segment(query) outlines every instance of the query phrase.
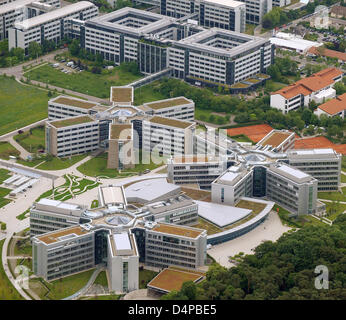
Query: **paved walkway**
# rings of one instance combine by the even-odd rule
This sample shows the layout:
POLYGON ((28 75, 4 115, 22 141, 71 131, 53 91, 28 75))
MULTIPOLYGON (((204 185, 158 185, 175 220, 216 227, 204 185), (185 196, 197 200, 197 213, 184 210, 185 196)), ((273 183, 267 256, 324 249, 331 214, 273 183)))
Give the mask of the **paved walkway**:
POLYGON ((123 300, 159 300, 155 298, 147 295, 147 289, 140 289, 138 290, 132 291, 124 296, 122 299, 123 300))
POLYGON ((32 154, 25 149, 17 142, 14 139, 12 135, 9 139, 8 137, 8 142, 15 148, 20 152, 20 157, 25 160, 32 154))

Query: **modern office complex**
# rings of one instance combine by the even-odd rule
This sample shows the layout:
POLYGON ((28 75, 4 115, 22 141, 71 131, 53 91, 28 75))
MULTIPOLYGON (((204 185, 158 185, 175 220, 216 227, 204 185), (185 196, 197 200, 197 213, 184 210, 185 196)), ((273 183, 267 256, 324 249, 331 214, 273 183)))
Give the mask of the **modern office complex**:
POLYGON ((270 99, 270 106, 276 108, 286 114, 290 111, 296 110, 301 107, 308 106, 311 101, 315 101, 317 103, 322 103, 326 100, 335 97, 335 90, 333 86, 336 82, 341 81, 343 76, 343 71, 332 67, 333 68, 328 68, 316 73, 309 77, 300 80, 271 94, 270 99))
POLYGON ((162 0, 160 3, 160 14, 176 18, 181 18, 186 16, 195 15, 199 25, 207 27, 213 27, 240 32, 245 32, 245 5, 243 2, 231 0, 227 1, 223 0, 196 0, 198 1, 182 0, 177 1, 171 0, 162 0))
POLYGON ((100 129, 99 122, 88 116, 76 116, 74 117, 70 117, 66 119, 57 120, 46 122, 46 149, 48 153, 58 157, 66 157, 91 152, 99 148, 100 142, 100 129))
POLYGON ((291 0, 272 0, 272 4, 273 6, 282 7, 287 6, 287 5, 291 4, 291 0))
POLYGON ((333 191, 338 190, 340 184, 341 172, 341 164, 342 158, 341 154, 336 153, 333 149, 314 149, 306 150, 300 149, 298 150, 291 150, 287 152, 287 157, 289 165, 295 167, 300 170, 312 176, 318 180, 318 191, 333 191))
POLYGON ((85 22, 85 32, 82 36, 82 46, 88 51, 94 54, 98 53, 105 59, 119 64, 124 61, 137 61, 141 72, 150 74, 165 70, 169 71, 171 76, 189 81, 195 84, 201 83, 214 86, 221 84, 231 85, 260 73, 265 73, 268 67, 273 63, 274 55, 273 47, 268 40, 228 30, 213 28, 207 29, 173 18, 145 11, 129 8, 124 8, 85 22))
POLYGON ((86 1, 81 1, 75 3, 29 19, 24 20, 20 22, 15 22, 13 26, 9 31, 9 49, 19 47, 25 49, 26 53, 29 45, 32 42, 36 42, 42 44, 44 40, 51 40, 57 42, 61 40, 65 37, 69 37, 70 29, 72 24, 71 21, 76 19, 77 20, 84 21, 92 18, 98 15, 98 8, 90 2, 86 1))
POLYGON ((43 1, 31 0, 18 0, 16 1, 9 1, 0 3, 0 40, 7 39, 9 36, 9 29, 13 27, 15 23, 49 12, 55 8, 60 8, 60 0, 47 0, 43 1))
POLYGON ((246 23, 251 24, 262 24, 262 19, 264 15, 272 10, 273 2, 273 0, 239 0, 246 4, 246 23))
POLYGON ((201 189, 210 189, 212 182, 218 177, 227 169, 228 165, 227 158, 225 157, 215 157, 202 155, 200 156, 187 155, 180 157, 172 157, 167 160, 167 165, 168 179, 174 183, 178 185, 190 184, 191 185, 197 185, 201 189))
POLYGON ((163 117, 155 116, 147 120, 143 121, 142 135, 143 143, 143 150, 149 153, 154 153, 160 156, 181 155, 192 154, 193 150, 193 137, 195 130, 195 123, 186 121, 163 117))

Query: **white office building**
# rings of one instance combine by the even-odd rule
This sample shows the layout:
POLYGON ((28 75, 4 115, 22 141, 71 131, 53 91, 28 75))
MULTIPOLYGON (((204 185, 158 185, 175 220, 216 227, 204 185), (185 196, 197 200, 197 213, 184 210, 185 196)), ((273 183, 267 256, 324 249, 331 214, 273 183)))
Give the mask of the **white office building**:
POLYGON ((57 42, 63 39, 64 37, 69 35, 71 25, 71 20, 76 19, 82 21, 88 20, 98 15, 98 8, 90 2, 86 1, 80 1, 78 2, 61 8, 23 21, 14 23, 14 27, 9 30, 9 49, 19 47, 26 50, 31 42, 36 42, 40 44, 45 40, 51 40, 57 42))
POLYGON ((27 19, 37 16, 50 11, 56 8, 60 8, 60 0, 46 0, 42 1, 34 0, 26 0, 8 1, 4 0, 6 1, 0 3, 0 40, 7 39, 9 36, 9 29, 13 27, 16 22, 20 22, 27 19))
POLYGON ((318 180, 318 191, 337 191, 339 186, 341 182, 341 167, 342 155, 337 153, 332 149, 309 149, 307 150, 301 149, 297 150, 292 150, 288 151, 287 156, 289 164, 294 167, 312 176, 318 180))

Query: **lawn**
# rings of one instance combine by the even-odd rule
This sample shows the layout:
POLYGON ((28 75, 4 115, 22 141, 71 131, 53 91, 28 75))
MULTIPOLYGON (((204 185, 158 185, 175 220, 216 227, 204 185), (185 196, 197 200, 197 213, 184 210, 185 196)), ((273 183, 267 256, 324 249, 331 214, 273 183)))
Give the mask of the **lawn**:
POLYGON ((37 167, 37 169, 46 170, 60 170, 68 168, 78 162, 84 159, 88 154, 82 154, 84 155, 79 155, 73 156, 70 158, 60 158, 54 157, 50 159, 52 160, 47 160, 43 163, 37 167))
MULTIPOLYGON (((10 281, 7 277, 3 268, 2 262, 0 260, 0 300, 24 300, 19 294, 13 286, 10 281)), ((2 253, 3 243, 4 245, 5 240, 1 240, 3 241, 0 241, 0 253, 2 253)))
POLYGON ((192 226, 192 227, 197 228, 203 229, 207 230, 207 234, 209 235, 218 233, 224 230, 211 223, 199 217, 198 219, 198 223, 192 226))
POLYGON ((253 141, 251 140, 246 136, 241 134, 242 135, 231 136, 232 139, 238 142, 248 142, 252 144, 253 144, 253 141))
POLYGON ((342 156, 342 170, 345 170, 346 172, 346 156, 342 156))
POLYGON ((0 76, 0 104, 1 108, 0 119, 0 135, 19 129, 30 124, 46 118, 48 114, 47 109, 47 103, 49 99, 47 92, 36 88, 22 85, 11 78, 0 76))
POLYGON ((342 183, 346 183, 346 175, 342 174, 341 175, 341 181, 342 183))
POLYGON ((147 284, 159 273, 154 271, 143 269, 141 270, 139 270, 139 289, 146 289, 147 285, 147 284))
POLYGON ((325 199, 335 201, 346 201, 346 195, 341 193, 337 191, 333 192, 318 192, 318 196, 316 196, 320 199, 325 199))
MULTIPOLYGON (((95 177, 102 176, 106 176, 110 178, 120 177, 124 177, 137 174, 147 169, 151 170, 158 167, 163 164, 156 165, 155 163, 145 164, 140 163, 135 165, 135 168, 131 169, 125 169, 120 173, 115 169, 111 169, 107 168, 107 161, 108 153, 103 153, 89 160, 78 167, 76 169, 86 176, 95 177)), ((141 159, 141 152, 138 157, 141 159)))
POLYGON ((0 168, 0 184, 11 176, 9 173, 11 172, 5 169, 0 168))
POLYGON ((95 278, 94 284, 98 284, 104 287, 108 288, 108 283, 106 273, 107 272, 103 271, 101 272, 100 272, 96 279, 95 278))
POLYGON ((336 219, 339 214, 343 213, 346 209, 346 204, 342 204, 337 202, 332 203, 328 202, 324 202, 326 205, 327 218, 333 221, 334 220, 336 219))
POLYGON ((141 78, 142 76, 132 74, 128 72, 125 72, 121 66, 114 68, 111 72, 107 73, 103 70, 101 74, 96 74, 86 71, 68 74, 64 73, 57 69, 55 69, 48 65, 42 66, 26 73, 25 76, 30 79, 35 80, 63 88, 86 94, 102 98, 109 98, 111 86, 120 86, 128 84, 141 78))
POLYGON ((9 156, 14 156, 18 157, 20 154, 21 153, 10 144, 11 143, 5 142, 0 142, 0 158, 7 160, 9 159, 9 156))
POLYGON ((86 285, 91 276, 95 269, 92 269, 87 271, 76 274, 63 278, 53 281, 49 283, 41 279, 41 285, 35 282, 39 280, 34 281, 30 280, 30 288, 34 291, 39 295, 41 299, 46 300, 60 300, 69 296, 75 293, 86 285))
POLYGON ((18 239, 16 242, 14 249, 14 255, 17 256, 27 255, 32 256, 32 246, 29 238, 25 239, 18 239))
POLYGON ((39 149, 40 150, 44 150, 45 146, 45 130, 44 126, 41 126, 34 128, 27 132, 22 133, 15 136, 14 137, 15 140, 25 149, 29 152, 32 153, 37 153, 39 149))
POLYGON ((11 190, 9 189, 0 187, 0 208, 6 205, 12 201, 4 198, 4 197, 9 194, 11 190))
POLYGON ((153 83, 143 86, 139 88, 135 89, 134 96, 134 104, 137 105, 143 104, 143 103, 161 100, 168 98, 158 91, 157 88, 161 84, 157 81, 153 82, 153 83))

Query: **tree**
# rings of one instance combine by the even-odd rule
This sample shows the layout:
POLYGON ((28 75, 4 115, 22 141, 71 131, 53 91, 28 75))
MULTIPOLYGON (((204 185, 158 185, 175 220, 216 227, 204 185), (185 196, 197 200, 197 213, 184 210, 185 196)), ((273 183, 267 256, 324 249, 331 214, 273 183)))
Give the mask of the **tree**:
POLYGON ((341 95, 345 93, 346 93, 346 84, 345 86, 342 82, 338 81, 340 82, 336 82, 334 86, 335 91, 336 89, 336 93, 337 95, 341 95))
POLYGON ((188 282, 184 282, 181 289, 181 294, 182 294, 188 298, 190 300, 195 300, 196 296, 196 286, 194 282, 192 281, 186 281, 188 282))
POLYGON ((24 60, 24 57, 25 53, 23 49, 19 47, 15 48, 12 48, 10 51, 10 55, 11 55, 17 58, 19 62, 24 60))
POLYGON ((75 39, 69 44, 68 49, 71 55, 76 56, 78 56, 80 49, 80 41, 77 39, 75 39))
POLYGON ((31 41, 28 47, 28 53, 30 57, 34 59, 34 58, 38 58, 38 56, 42 55, 42 49, 40 45, 37 42, 33 41, 32 43, 31 41))

